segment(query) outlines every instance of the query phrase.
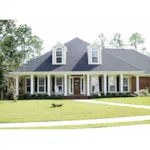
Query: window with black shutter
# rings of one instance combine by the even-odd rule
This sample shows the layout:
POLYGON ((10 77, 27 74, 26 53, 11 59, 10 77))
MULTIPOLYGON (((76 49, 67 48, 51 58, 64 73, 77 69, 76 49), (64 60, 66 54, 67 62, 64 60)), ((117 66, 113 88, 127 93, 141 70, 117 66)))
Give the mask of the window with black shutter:
POLYGON ((102 89, 102 78, 103 77, 99 76, 99 90, 101 93, 102 89))
POLYGON ((35 83, 34 81, 35 88, 35 92, 37 92, 37 77, 35 77, 34 79, 35 83))
POLYGON ((107 77, 107 93, 108 91, 108 75, 107 77))
POLYGON ((118 75, 117 78, 117 92, 119 92, 120 88, 119 89, 120 79, 118 75))
POLYGON ((55 77, 52 77, 52 92, 55 92, 55 77))
POLYGON ((46 93, 47 91, 47 75, 46 77, 46 93))

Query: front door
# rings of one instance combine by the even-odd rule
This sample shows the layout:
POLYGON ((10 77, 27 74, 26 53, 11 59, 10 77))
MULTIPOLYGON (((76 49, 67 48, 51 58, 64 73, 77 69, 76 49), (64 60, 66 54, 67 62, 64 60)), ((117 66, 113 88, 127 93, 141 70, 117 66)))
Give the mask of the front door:
POLYGON ((74 93, 75 95, 79 95, 80 93, 80 78, 74 78, 74 93))

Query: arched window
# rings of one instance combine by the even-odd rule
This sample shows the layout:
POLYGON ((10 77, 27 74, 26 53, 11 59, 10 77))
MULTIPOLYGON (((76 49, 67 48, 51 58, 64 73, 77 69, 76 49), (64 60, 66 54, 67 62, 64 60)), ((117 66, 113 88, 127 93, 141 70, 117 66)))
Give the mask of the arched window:
POLYGON ((62 48, 58 48, 60 47, 56 48, 56 63, 62 63, 62 55, 63 57, 62 52, 62 48))
POLYGON ((97 47, 93 47, 92 50, 92 63, 98 63, 98 48, 97 47))

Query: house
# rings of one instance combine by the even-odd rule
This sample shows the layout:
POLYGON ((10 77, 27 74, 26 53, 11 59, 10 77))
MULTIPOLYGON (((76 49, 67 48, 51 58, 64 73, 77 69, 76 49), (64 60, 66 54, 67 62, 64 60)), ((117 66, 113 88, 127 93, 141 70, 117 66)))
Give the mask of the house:
POLYGON ((100 45, 97 42, 90 44, 78 38, 75 38, 64 44, 58 43, 53 46, 52 50, 41 56, 31 61, 27 64, 15 71, 10 73, 10 74, 14 76, 16 80, 16 95, 19 95, 19 77, 24 77, 22 82, 24 89, 24 93, 33 94, 40 93, 42 94, 47 93, 48 95, 61 94, 65 96, 72 96, 80 95, 89 96, 94 93, 98 94, 102 92, 105 94, 110 93, 114 93, 118 92, 120 93, 133 92, 139 93, 139 90, 146 87, 150 87, 150 57, 144 55, 134 50, 126 49, 102 49, 100 45))

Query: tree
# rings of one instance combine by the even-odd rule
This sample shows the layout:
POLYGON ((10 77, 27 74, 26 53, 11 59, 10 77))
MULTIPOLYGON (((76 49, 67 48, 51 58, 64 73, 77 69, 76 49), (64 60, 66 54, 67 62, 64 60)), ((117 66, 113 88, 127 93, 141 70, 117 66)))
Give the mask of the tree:
POLYGON ((140 50, 142 50, 143 54, 146 53, 147 49, 144 47, 140 50))
POLYGON ((129 42, 132 47, 133 45, 133 47, 136 51, 139 45, 144 43, 146 41, 142 38, 141 34, 140 34, 136 32, 137 33, 133 33, 129 39, 129 42))
MULTIPOLYGON (((0 64, 1 64, 0 69, 1 76, 4 76, 4 74, 9 74, 7 73, 16 69, 21 66, 28 61, 35 58, 39 56, 43 48, 43 41, 37 36, 32 34, 32 29, 26 25, 20 25, 18 28, 16 25, 16 21, 14 20, 0 20, 0 57, 2 58, 0 64)), ((2 83, 3 79, 4 78, 0 78, 0 87, 4 86, 3 85, 2 83)))
POLYGON ((123 48, 124 44, 122 39, 121 38, 121 34, 119 33, 115 33, 112 40, 111 40, 109 44, 113 46, 111 47, 114 47, 118 49, 121 48, 123 48))
POLYGON ((103 48, 105 48, 105 43, 107 40, 107 39, 102 32, 99 36, 99 40, 100 44, 102 47, 103 48))

